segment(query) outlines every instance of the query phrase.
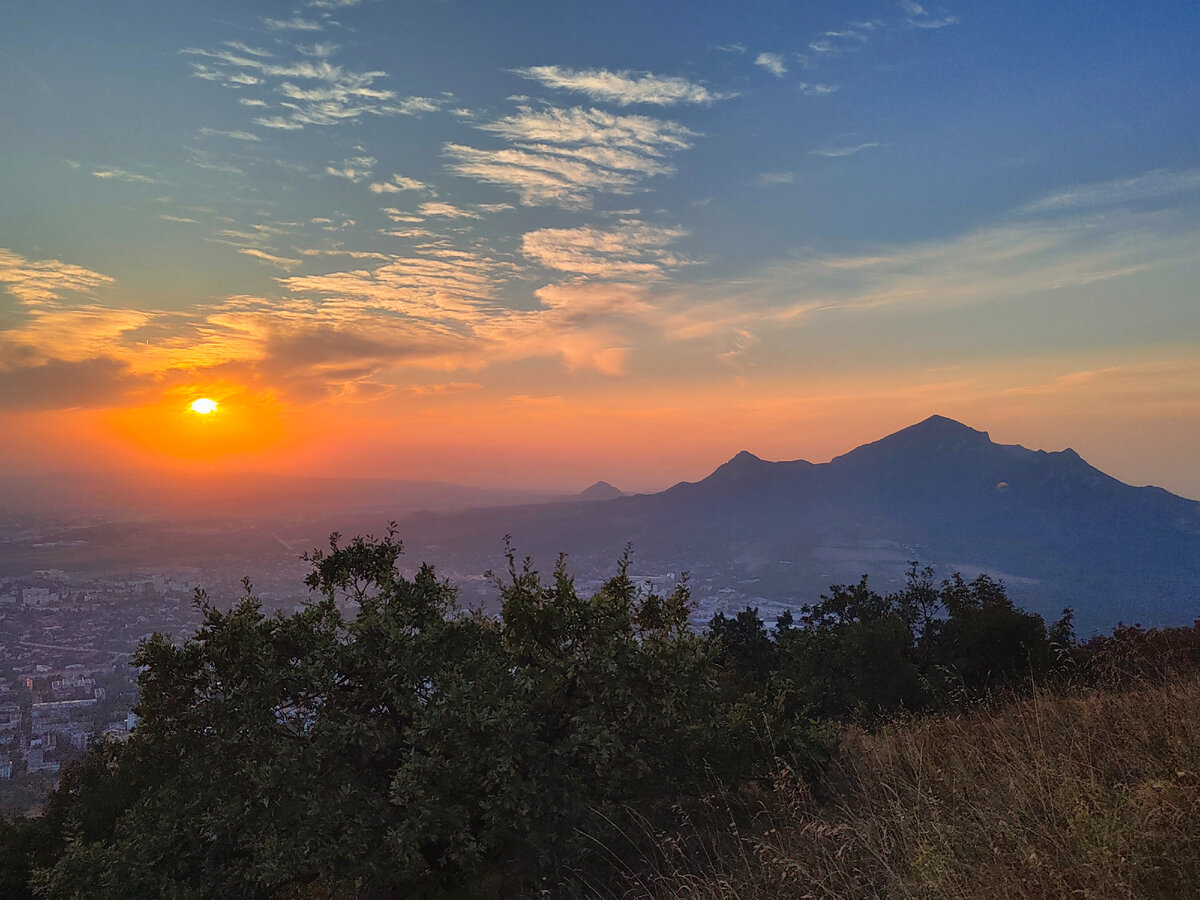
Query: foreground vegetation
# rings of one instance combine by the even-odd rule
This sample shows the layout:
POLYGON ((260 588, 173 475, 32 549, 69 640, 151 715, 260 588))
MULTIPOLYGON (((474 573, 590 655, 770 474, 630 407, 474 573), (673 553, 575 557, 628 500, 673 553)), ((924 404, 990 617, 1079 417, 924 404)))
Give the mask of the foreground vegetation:
POLYGON ((772 789, 754 797, 726 797, 699 816, 659 835, 658 850, 648 870, 635 875, 636 896, 712 898, 1177 898, 1195 895, 1200 886, 1200 676, 1194 673, 1124 691, 1070 690, 988 706, 967 714, 939 715, 889 724, 873 733, 848 727, 824 781, 814 787, 784 769, 772 789))
POLYGON ((715 618, 701 635, 690 629, 687 586, 666 597, 640 591, 627 576, 627 559, 595 597, 580 597, 561 559, 548 581, 509 552, 499 619, 459 610, 452 587, 423 566, 411 580, 398 574, 399 543, 391 533, 314 551, 308 584, 319 597, 295 615, 265 617, 251 592, 226 613, 198 597, 205 624, 182 643, 158 635, 139 648, 141 724, 128 743, 98 745, 64 776, 43 817, 0 825, 0 895, 66 897, 652 896, 761 897, 1178 896, 1181 886, 1200 883, 1196 806, 1200 721, 1196 630, 1119 630, 1113 637, 1075 646, 1068 613, 1052 626, 1016 608, 991 579, 933 581, 933 572, 912 567, 906 589, 883 597, 866 583, 839 587, 768 632, 754 610, 715 618))

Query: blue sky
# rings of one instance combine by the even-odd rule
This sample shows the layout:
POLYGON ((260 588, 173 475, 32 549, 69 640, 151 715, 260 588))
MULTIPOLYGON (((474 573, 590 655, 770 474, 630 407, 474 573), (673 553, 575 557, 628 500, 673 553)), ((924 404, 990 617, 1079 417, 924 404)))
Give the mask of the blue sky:
POLYGON ((1076 449, 1117 476, 1200 496, 1192 449, 1200 439, 1198 65, 1199 7, 1176 3, 531 3, 317 0, 306 3, 82 4, 50 1, 8 7, 0 41, 0 155, 0 418, 26 438, 5 451, 10 467, 47 464, 46 443, 83 442, 105 463, 171 464, 189 455, 145 437, 160 417, 202 391, 273 424, 247 453, 209 448, 189 464, 570 485, 606 475, 640 488, 695 476, 745 446, 766 457, 820 459, 937 411, 1016 443, 1076 449))

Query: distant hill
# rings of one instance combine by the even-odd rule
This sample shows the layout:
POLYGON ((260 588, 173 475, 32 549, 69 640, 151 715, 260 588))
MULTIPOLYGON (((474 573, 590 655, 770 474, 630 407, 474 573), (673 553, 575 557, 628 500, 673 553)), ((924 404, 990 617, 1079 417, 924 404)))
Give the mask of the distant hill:
POLYGON ((1130 487, 1091 466, 1072 450, 1049 452, 993 443, 987 434, 938 415, 819 465, 804 461, 768 462, 744 450, 699 482, 678 484, 658 494, 409 517, 400 523, 414 556, 428 543, 434 557, 462 572, 474 565, 494 566, 502 536, 509 533, 518 552, 548 566, 558 551, 570 554, 575 570, 611 565, 626 543, 633 543, 636 568, 689 570, 699 599, 716 594, 770 608, 809 603, 831 584, 853 581, 866 572, 881 590, 897 586, 909 559, 935 566, 941 576, 960 570, 968 579, 982 571, 1004 579, 1017 603, 1055 619, 1064 606, 1074 606, 1082 634, 1118 623, 1189 624, 1200 614, 1200 504, 1154 487, 1130 487))
POLYGON ((596 482, 583 491, 576 495, 574 499, 590 501, 609 500, 624 496, 624 493, 614 486, 605 481, 601 480, 596 482))

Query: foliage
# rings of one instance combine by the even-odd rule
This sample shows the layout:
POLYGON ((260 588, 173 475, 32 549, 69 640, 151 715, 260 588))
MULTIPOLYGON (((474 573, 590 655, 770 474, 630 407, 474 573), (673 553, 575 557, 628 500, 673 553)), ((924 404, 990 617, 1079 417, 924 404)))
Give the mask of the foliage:
POLYGON ((424 565, 409 579, 396 567, 401 547, 391 531, 381 539, 332 537, 329 550, 312 552, 309 585, 319 597, 292 616, 266 616, 251 592, 225 612, 197 594, 203 622, 196 634, 179 643, 157 635, 138 649, 141 724, 126 745, 104 744, 68 775, 45 823, 63 837, 50 857, 35 859, 37 890, 55 897, 152 896, 202 897, 482 895, 565 885, 632 813, 653 817, 676 799, 701 793, 715 777, 732 784, 770 768, 770 754, 746 743, 746 717, 720 689, 707 644, 687 627, 691 608, 686 584, 667 597, 642 593, 628 577, 628 556, 595 597, 581 598, 561 558, 549 581, 509 551, 507 577, 497 580, 504 604, 499 621, 457 609, 454 588, 424 565))
POLYGON ((803 783, 820 782, 835 750, 833 719, 877 725, 895 714, 936 709, 1021 685, 1077 659, 1068 614, 1052 627, 1013 606, 1001 584, 983 576, 968 583, 956 575, 935 586, 932 571, 912 565, 904 590, 881 596, 866 581, 838 586, 768 630, 755 609, 714 617, 703 634, 693 631, 688 584, 665 596, 641 591, 630 578, 628 551, 598 593, 581 597, 562 557, 547 578, 508 549, 506 573, 494 580, 503 605, 498 619, 459 608, 454 587, 425 565, 407 578, 398 567, 402 546, 391 529, 383 538, 331 536, 329 547, 307 555, 314 599, 292 615, 265 615, 248 582, 242 599, 225 611, 197 592, 202 626, 181 642, 158 634, 138 648, 141 725, 125 744, 102 743, 66 772, 42 819, 0 824, 0 885, 8 896, 337 897, 562 895, 611 883, 627 858, 642 858, 674 817, 726 791, 730 816, 749 796, 768 796, 781 770, 803 783))
POLYGON ((1056 643, 1068 651, 1072 643, 1070 610, 1049 631, 1040 616, 1015 608, 1002 584, 983 574, 968 583, 957 573, 935 587, 932 569, 910 564, 905 589, 883 596, 870 588, 866 575, 855 585, 835 585, 815 604, 803 606, 798 620, 788 613, 780 617, 773 637, 768 634, 755 609, 747 608, 732 619, 718 613, 709 625, 709 635, 720 644, 719 657, 742 687, 765 692, 794 716, 804 712, 817 717, 872 722, 902 711, 916 712, 975 697, 1003 686, 1011 687, 1032 676, 1044 676, 1057 665, 1056 643))

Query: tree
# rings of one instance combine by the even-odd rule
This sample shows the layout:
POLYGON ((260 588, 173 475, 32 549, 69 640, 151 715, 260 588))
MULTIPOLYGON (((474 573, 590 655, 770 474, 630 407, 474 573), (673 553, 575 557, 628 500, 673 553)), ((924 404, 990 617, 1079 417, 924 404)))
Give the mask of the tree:
POLYGON ((563 882, 630 818, 652 819, 673 801, 707 790, 714 776, 731 786, 769 766, 769 755, 745 751, 741 719, 722 698, 707 644, 687 627, 691 608, 686 584, 668 596, 644 593, 628 578, 628 554, 619 561, 616 574, 591 598, 580 597, 561 558, 548 583, 510 550, 507 577, 497 581, 504 607, 499 620, 459 610, 453 587, 424 565, 409 579, 396 566, 402 547, 391 530, 382 539, 331 537, 329 548, 308 555, 315 600, 293 615, 265 616, 251 589, 226 613, 198 594, 204 624, 182 643, 157 635, 138 649, 141 724, 126 745, 104 745, 91 753, 53 807, 68 837, 57 860, 37 875, 41 891, 54 896, 272 897, 306 891, 321 896, 486 895, 563 882))

